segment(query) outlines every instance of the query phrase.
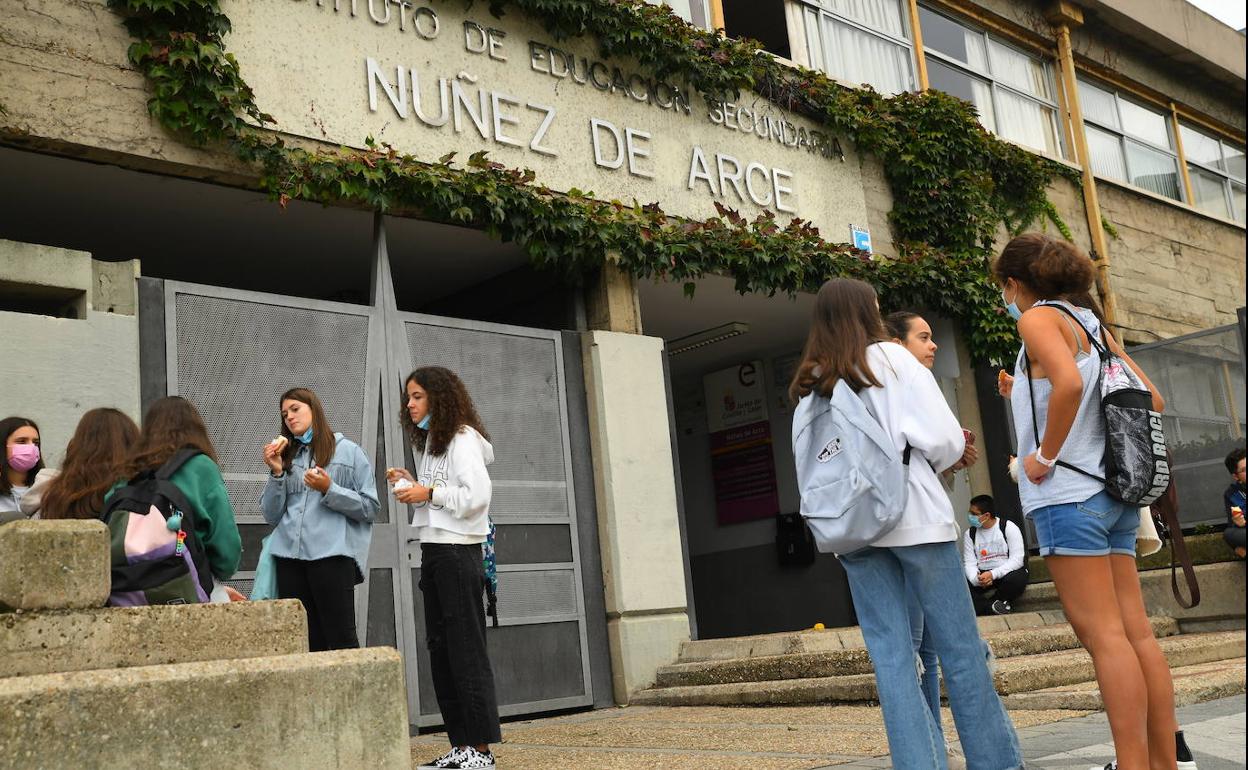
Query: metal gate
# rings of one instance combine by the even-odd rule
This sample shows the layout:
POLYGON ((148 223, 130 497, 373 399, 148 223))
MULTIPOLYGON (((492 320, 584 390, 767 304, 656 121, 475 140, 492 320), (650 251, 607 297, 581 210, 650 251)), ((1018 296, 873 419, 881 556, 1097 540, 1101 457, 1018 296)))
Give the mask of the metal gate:
POLYGON ((360 445, 374 463, 381 506, 373 531, 367 575, 355 594, 359 637, 364 646, 396 646, 405 658, 410 720, 413 728, 441 724, 429 669, 419 582, 420 552, 407 509, 390 497, 382 475, 387 466, 412 465, 411 450, 398 423, 403 378, 416 366, 443 365, 462 376, 490 433, 497 460, 489 469, 495 492, 490 512, 497 528, 500 625, 486 632, 503 716, 593 705, 597 680, 600 706, 609 697, 604 618, 599 604, 587 615, 602 590, 594 528, 578 525, 572 449, 588 442, 570 426, 567 374, 580 364, 564 360, 564 340, 559 332, 400 313, 396 309, 382 231, 378 228, 375 302, 371 306, 329 302, 202 285, 145 280, 142 286, 145 400, 166 393, 187 396, 203 412, 219 457, 244 544, 243 564, 232 583, 245 593, 250 589, 262 538, 269 532, 257 505, 268 472, 260 460, 261 447, 280 430, 277 399, 288 387, 309 386, 322 398, 332 427, 360 445), (586 594, 584 557, 591 558, 593 583, 586 594), (164 348, 155 351, 150 339, 162 334, 164 348))

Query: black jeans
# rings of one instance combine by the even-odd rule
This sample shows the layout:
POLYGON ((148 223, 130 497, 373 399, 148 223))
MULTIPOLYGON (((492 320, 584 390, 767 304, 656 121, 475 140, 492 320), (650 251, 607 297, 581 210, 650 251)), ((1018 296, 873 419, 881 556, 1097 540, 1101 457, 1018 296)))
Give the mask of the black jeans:
POLYGON ((1248 538, 1246 538, 1246 528, 1236 526, 1232 523, 1227 526, 1223 533, 1224 540, 1231 549, 1248 547, 1248 538))
POLYGON ((484 602, 485 577, 481 545, 421 544, 422 561, 419 585, 423 596, 425 621, 433 684, 450 743, 454 746, 489 744, 502 740, 493 675, 487 652, 484 602))
POLYGON ((1011 601, 1022 595, 1028 584, 1029 576, 1027 569, 1021 568, 996 579, 989 587, 970 586, 972 599, 977 615, 989 614, 992 603, 997 600, 1011 601))
POLYGON ((356 583, 356 566, 354 560, 345 556, 335 556, 311 561, 275 557, 278 596, 284 599, 299 599, 304 606, 308 624, 309 648, 312 652, 359 647, 354 606, 354 587, 356 583))

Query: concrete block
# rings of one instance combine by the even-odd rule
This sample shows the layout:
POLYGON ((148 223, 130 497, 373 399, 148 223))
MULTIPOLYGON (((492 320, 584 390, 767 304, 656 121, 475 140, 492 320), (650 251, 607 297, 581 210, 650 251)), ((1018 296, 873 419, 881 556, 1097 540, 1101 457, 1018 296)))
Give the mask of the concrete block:
POLYGON ((688 616, 683 613, 617 618, 607 621, 614 695, 617 703, 628 704, 633 693, 654 684, 658 668, 675 662, 682 642, 688 640, 689 632, 688 616))
POLYGON ((102 606, 107 600, 110 584, 109 533, 102 522, 81 520, 38 521, 12 521, 0 527, 0 609, 32 610, 89 608, 102 606))
POLYGON ((307 652, 306 614, 298 600, 78 610, 60 610, 0 615, 0 677, 6 677, 202 661, 251 658, 307 652))
POLYGON ((93 276, 93 286, 90 299, 92 309, 102 312, 133 316, 137 314, 138 304, 137 280, 140 273, 138 260, 130 260, 122 262, 107 262, 93 260, 91 264, 93 276))
POLYGON ((403 667, 396 649, 369 648, 319 653, 21 677, 0 680, 0 746, 4 746, 3 764, 33 770, 68 768, 158 768, 176 770, 240 767, 268 770, 296 768, 303 770, 383 768, 408 770, 411 766, 403 667))
POLYGON ((37 286, 79 290, 85 293, 90 291, 93 283, 91 255, 87 252, 77 251, 36 244, 5 240, 0 240, 0 281, 37 286))
MULTIPOLYGON (((1194 569, 1201 592, 1201 603, 1194 608, 1185 610, 1174 599, 1171 584, 1171 573, 1168 568, 1140 572, 1141 587, 1146 609, 1150 615, 1166 615, 1176 619, 1186 628, 1187 622, 1245 617, 1245 565, 1243 561, 1196 565, 1194 569)), ((1031 611, 1060 609, 1060 603, 1053 582, 1043 582, 1030 585, 1024 595, 1015 604, 1031 611)), ((1180 569, 1179 578, 1180 589, 1186 597, 1187 588, 1180 569)))

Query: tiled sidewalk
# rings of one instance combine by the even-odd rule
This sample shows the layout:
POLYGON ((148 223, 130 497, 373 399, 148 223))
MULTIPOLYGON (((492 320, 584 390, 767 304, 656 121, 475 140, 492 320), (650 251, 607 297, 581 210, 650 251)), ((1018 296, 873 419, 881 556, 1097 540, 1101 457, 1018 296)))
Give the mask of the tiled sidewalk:
MULTIPOLYGON (((814 770, 818 768, 890 768, 880 710, 864 706, 749 708, 693 707, 635 707, 580 713, 504 724, 504 743, 494 747, 502 770, 533 770, 552 767, 581 767, 608 770, 662 770, 666 768, 718 770, 814 770)), ((1086 769, 1112 758, 1104 714, 1067 711, 1011 711, 1020 733, 1028 766, 1047 770, 1086 769)), ((1202 770, 1225 770, 1245 768, 1245 700, 1243 695, 1180 709, 1180 718, 1202 770)), ((412 766, 435 757, 445 749, 445 735, 431 734, 412 738, 412 766)), ((946 729, 952 733, 951 718, 945 709, 946 729)))

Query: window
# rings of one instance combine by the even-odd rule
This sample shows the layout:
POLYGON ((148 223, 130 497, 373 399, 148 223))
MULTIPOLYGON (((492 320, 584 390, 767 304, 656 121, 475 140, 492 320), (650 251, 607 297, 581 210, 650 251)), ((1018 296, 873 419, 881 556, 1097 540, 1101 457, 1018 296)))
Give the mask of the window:
POLYGON ((920 7, 919 12, 930 86, 975 104, 984 127, 1004 138, 1055 156, 1061 156, 1055 88, 1051 69, 1044 60, 1013 48, 986 34, 924 7, 920 7))
POLYGON ((826 71, 830 76, 846 83, 870 85, 882 94, 891 95, 914 89, 913 48, 908 36, 902 0, 800 0, 803 6, 803 17, 811 66, 826 71))
POLYGON ((709 15, 706 5, 706 0, 661 0, 647 0, 652 3, 668 5, 680 17, 696 26, 705 28, 709 26, 709 15))
POLYGON ((1126 182, 1174 200, 1183 200, 1177 160, 1169 120, 1166 113, 1130 101, 1111 91, 1079 78, 1078 83, 1080 103, 1083 113, 1091 165, 1096 174, 1126 182))
POLYGON ((1192 205, 1204 211, 1223 217, 1233 217, 1237 222, 1245 223, 1245 159, 1244 148, 1235 146, 1204 133, 1184 123, 1180 123, 1180 133, 1193 193, 1192 205))

